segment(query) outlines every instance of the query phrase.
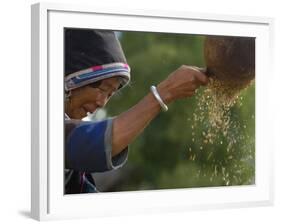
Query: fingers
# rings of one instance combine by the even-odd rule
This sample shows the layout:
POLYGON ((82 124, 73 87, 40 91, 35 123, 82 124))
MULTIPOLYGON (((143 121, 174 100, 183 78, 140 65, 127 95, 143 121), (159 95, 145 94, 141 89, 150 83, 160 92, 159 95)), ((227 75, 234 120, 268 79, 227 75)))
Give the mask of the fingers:
POLYGON ((199 85, 207 85, 209 80, 207 76, 206 75, 206 68, 201 68, 194 66, 189 66, 189 68, 197 72, 194 73, 195 78, 199 85))
POLYGON ((206 74, 207 70, 206 68, 198 68, 200 67, 196 68, 202 73, 206 75, 208 74, 206 74))
POLYGON ((200 72, 205 74, 207 70, 206 68, 202 68, 195 66, 186 66, 189 67, 189 68, 197 71, 201 71, 200 72))
POLYGON ((192 66, 183 65, 173 72, 164 80, 158 85, 162 87, 163 92, 168 96, 170 102, 171 102, 177 99, 193 96, 196 92, 196 91, 200 86, 205 85, 207 84, 209 80, 208 77, 203 73, 207 70, 205 69, 192 66))
POLYGON ((197 80, 202 84, 200 85, 207 85, 209 80, 207 76, 203 73, 201 72, 197 72, 199 73, 196 73, 197 80))

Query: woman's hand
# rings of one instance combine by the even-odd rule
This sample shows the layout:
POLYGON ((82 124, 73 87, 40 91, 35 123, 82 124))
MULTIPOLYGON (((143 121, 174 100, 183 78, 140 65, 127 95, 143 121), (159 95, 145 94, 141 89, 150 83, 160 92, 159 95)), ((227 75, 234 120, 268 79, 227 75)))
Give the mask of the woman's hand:
POLYGON ((158 85, 157 84, 157 89, 161 98, 166 104, 170 103, 175 100, 192 96, 194 95, 196 89, 200 87, 201 85, 205 85, 208 83, 208 79, 206 75, 202 72, 203 70, 199 68, 193 66, 189 66, 183 65, 173 72, 163 81, 158 85))

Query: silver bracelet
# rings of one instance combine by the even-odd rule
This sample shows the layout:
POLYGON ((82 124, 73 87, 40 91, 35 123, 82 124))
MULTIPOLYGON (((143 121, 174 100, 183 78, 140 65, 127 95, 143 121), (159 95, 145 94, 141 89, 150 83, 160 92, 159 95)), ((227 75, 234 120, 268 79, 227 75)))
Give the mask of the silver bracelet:
POLYGON ((155 86, 151 86, 150 89, 152 93, 156 99, 159 103, 161 107, 164 112, 168 111, 168 106, 164 103, 159 94, 155 86))

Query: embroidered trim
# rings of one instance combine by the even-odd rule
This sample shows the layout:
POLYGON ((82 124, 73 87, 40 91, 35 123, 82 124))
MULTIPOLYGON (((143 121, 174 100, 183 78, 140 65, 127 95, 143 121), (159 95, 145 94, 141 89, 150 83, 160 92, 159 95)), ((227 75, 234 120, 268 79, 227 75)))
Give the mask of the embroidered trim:
POLYGON ((69 75, 65 77, 65 90, 67 91, 90 84, 91 83, 102 80, 106 78, 116 77, 117 76, 122 77, 123 82, 121 83, 122 87, 126 85, 129 82, 130 78, 130 68, 128 64, 120 63, 110 63, 112 64, 108 64, 96 66, 70 74, 69 75))

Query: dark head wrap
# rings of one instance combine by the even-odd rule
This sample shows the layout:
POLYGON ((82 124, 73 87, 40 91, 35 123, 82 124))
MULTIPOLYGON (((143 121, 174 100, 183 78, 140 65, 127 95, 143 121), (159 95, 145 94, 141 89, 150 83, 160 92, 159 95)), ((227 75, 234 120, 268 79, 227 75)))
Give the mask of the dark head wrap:
POLYGON ((115 77, 121 77, 121 87, 127 84, 130 79, 130 70, 120 44, 114 32, 112 31, 84 29, 66 28, 64 33, 65 35, 64 41, 65 75, 65 88, 67 91, 73 89, 108 78, 115 77))

